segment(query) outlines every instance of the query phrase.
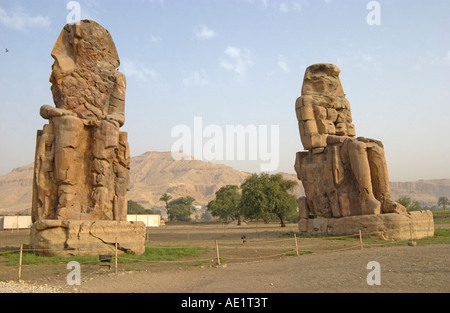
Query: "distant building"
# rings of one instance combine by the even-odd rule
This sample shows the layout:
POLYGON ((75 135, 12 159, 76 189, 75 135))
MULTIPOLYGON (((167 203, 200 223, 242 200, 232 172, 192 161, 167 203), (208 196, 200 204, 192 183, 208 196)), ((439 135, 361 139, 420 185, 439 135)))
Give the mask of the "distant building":
MULTIPOLYGON (((32 220, 31 216, 0 216, 0 230, 26 229, 30 229, 32 225, 32 220)), ((132 215, 127 215, 127 221, 131 221, 133 222, 138 221, 142 221, 148 227, 159 227, 162 223, 161 219, 161 215, 144 215, 134 214, 132 215)))
POLYGON ((22 229, 30 229, 32 225, 32 220, 31 216, 1 216, 0 219, 0 230, 22 229))
POLYGON ((140 221, 145 223, 146 227, 157 227, 161 226, 161 215, 157 214, 128 214, 127 217, 127 221, 134 222, 140 221))

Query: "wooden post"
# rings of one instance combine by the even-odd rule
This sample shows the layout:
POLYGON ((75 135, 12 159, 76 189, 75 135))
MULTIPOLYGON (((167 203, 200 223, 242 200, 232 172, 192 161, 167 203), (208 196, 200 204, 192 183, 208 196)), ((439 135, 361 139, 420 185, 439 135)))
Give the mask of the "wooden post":
POLYGON ((361 230, 359 230, 360 245, 360 249, 363 249, 362 234, 361 230))
POLYGON ((296 255, 299 256, 298 244, 296 235, 294 232, 294 236, 296 248, 296 255))
POLYGON ((20 249, 19 264, 18 279, 20 283, 21 278, 21 274, 22 260, 23 248, 23 244, 21 244, 20 249))
POLYGON ((410 241, 408 243, 409 246, 416 246, 417 243, 413 241, 413 236, 412 223, 410 223, 410 241))
POLYGON ((219 250, 218 242, 217 240, 215 241, 216 245, 217 259, 218 265, 222 264, 220 263, 220 259, 219 250))
POLYGON ((117 236, 115 239, 115 274, 119 273, 118 272, 118 258, 117 260, 118 252, 118 247, 117 236))

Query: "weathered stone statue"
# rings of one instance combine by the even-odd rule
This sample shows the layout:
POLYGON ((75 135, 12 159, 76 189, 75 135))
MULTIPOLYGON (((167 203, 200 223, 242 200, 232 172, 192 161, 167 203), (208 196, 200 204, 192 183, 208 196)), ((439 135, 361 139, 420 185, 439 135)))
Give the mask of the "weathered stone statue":
POLYGON ((337 66, 330 64, 316 64, 307 68, 303 82, 302 95, 296 102, 296 110, 302 144, 307 151, 297 153, 295 168, 298 177, 302 182, 307 196, 299 199, 299 206, 301 218, 300 227, 302 231, 306 231, 308 222, 310 216, 327 219, 357 216, 377 215, 391 213, 407 215, 404 207, 391 199, 389 187, 389 179, 383 144, 380 141, 361 137, 355 139, 356 133, 352 118, 350 104, 346 98, 339 78, 340 70, 337 66))
POLYGON ((126 82, 125 77, 118 69, 120 62, 114 43, 109 32, 94 21, 84 20, 77 24, 66 25, 57 40, 52 52, 54 62, 50 79, 55 107, 43 105, 40 111, 41 116, 49 121, 42 131, 38 131, 36 150, 32 208, 33 222, 48 220, 71 221, 126 221, 127 211, 127 191, 129 187, 130 154, 126 133, 119 131, 125 120, 124 114, 126 82))

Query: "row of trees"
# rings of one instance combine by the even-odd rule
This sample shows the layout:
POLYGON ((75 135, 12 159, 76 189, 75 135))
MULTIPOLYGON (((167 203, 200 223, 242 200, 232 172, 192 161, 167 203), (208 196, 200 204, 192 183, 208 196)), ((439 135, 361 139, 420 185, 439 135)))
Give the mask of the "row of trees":
POLYGON ((291 193, 298 182, 283 179, 281 174, 271 175, 266 173, 250 175, 240 187, 233 185, 224 186, 216 192, 216 199, 208 203, 207 210, 211 212, 212 216, 216 217, 225 222, 236 220, 238 225, 241 225, 243 218, 252 219, 261 219, 267 222, 275 218, 279 219, 282 228, 286 226, 286 220, 298 215, 297 210, 298 203, 296 197, 291 193))
MULTIPOLYGON (((402 197, 397 200, 397 202, 403 205, 407 210, 408 211, 416 211, 424 209, 429 209, 426 207, 422 207, 420 203, 416 200, 412 200, 411 198, 407 197, 402 197)), ((439 209, 442 205, 443 210, 446 210, 447 206, 449 206, 450 204, 450 200, 446 197, 440 197, 438 200, 437 205, 439 209)))
MULTIPOLYGON (((286 227, 286 220, 294 219, 298 217, 297 209, 298 205, 297 199, 292 193, 293 189, 298 183, 290 180, 285 180, 280 174, 270 175, 266 173, 259 174, 254 174, 248 177, 241 186, 233 185, 228 185, 221 188, 215 193, 216 198, 208 203, 206 215, 215 217, 224 222, 237 221, 237 225, 241 225, 243 219, 259 219, 267 222, 275 219, 279 220, 282 227, 286 227)), ((195 199, 189 196, 177 198, 172 200, 172 196, 164 193, 159 200, 165 203, 169 221, 191 221, 190 215, 195 211, 193 206, 195 199)), ((128 214, 161 214, 160 210, 150 210, 143 207, 136 202, 128 200, 128 214)), ((406 207, 408 211, 416 211, 422 209, 420 203, 408 197, 402 197, 396 201, 406 207)), ((440 197, 438 201, 438 207, 442 206, 445 211, 450 204, 448 197, 440 197)))

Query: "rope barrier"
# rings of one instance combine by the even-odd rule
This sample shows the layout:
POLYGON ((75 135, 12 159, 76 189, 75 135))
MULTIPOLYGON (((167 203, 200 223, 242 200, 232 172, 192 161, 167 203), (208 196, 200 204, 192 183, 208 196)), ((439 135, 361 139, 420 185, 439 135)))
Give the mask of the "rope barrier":
MULTIPOLYGON (((235 239, 231 240, 216 240, 215 244, 207 245, 202 245, 202 248, 209 249, 210 257, 201 259, 197 257, 185 258, 174 260, 150 260, 137 257, 135 258, 123 254, 112 256, 116 263, 115 269, 117 274, 117 261, 126 261, 150 264, 160 263, 163 264, 184 264, 204 262, 209 263, 216 261, 219 266, 221 259, 234 263, 257 262, 267 259, 291 255, 298 256, 304 252, 311 254, 320 254, 357 249, 363 249, 363 239, 382 232, 370 232, 364 233, 360 231, 358 234, 353 234, 337 236, 311 237, 298 236, 294 233, 294 237, 275 239, 248 239, 241 241, 235 239), (313 244, 305 245, 301 244, 306 240, 308 241, 321 240, 332 240, 339 242, 340 239, 350 238, 352 237, 359 238, 360 243, 342 247, 320 249, 323 247, 313 244), (282 250, 282 252, 263 255, 275 250, 282 250), (240 253, 248 256, 232 256, 240 253), (274 246, 266 246, 275 243, 281 244, 274 246), (312 247, 316 251, 305 250, 312 247), (220 255, 220 251, 227 252, 224 254, 220 255), (290 248, 284 243, 289 243, 290 248)), ((0 256, 3 256, 20 252, 19 275, 20 280, 21 270, 24 265, 30 267, 35 264, 22 264, 22 256, 23 252, 47 252, 52 251, 56 253, 57 249, 45 248, 23 248, 23 243, 20 249, 11 249, 0 251, 0 256)), ((79 251, 75 250, 74 253, 80 252, 89 254, 93 257, 100 254, 113 253, 118 251, 117 247, 120 243, 111 243, 111 251, 99 253, 95 250, 85 250, 79 251)), ((368 241, 364 243, 366 248, 391 246, 399 243, 397 242, 391 242, 375 243, 368 241)), ((161 245, 145 246, 157 249, 175 249, 183 247, 191 247, 188 245, 182 245, 178 244, 170 245, 161 245)), ((39 263, 38 266, 46 268, 59 267, 67 261, 62 260, 55 263, 39 263)), ((94 259, 93 260, 85 259, 78 262, 87 265, 102 265, 102 261, 94 259)), ((73 249, 61 249, 60 251, 68 252, 73 249)), ((203 243, 206 240, 198 240, 203 243)), ((92 271, 91 275, 98 271, 92 271)), ((69 260, 72 257, 65 257, 69 260)))
POLYGON ((145 260, 136 258, 129 258, 118 255, 118 260, 124 259, 134 261, 132 262, 151 263, 167 263, 165 264, 174 263, 188 263, 207 262, 212 262, 213 259, 209 258, 207 259, 203 259, 183 260, 145 260))
POLYGON ((222 243, 221 245, 227 246, 231 246, 235 245, 238 246, 261 243, 268 243, 277 242, 288 241, 292 241, 292 238, 287 238, 285 239, 267 240, 249 240, 247 239, 244 244, 242 241, 239 243, 222 243))
POLYGON ((295 252, 295 250, 290 250, 282 253, 270 255, 264 256, 251 257, 243 258, 235 258, 226 256, 222 258, 229 260, 250 260, 255 259, 268 258, 272 258, 274 257, 286 255, 290 253, 295 252))

